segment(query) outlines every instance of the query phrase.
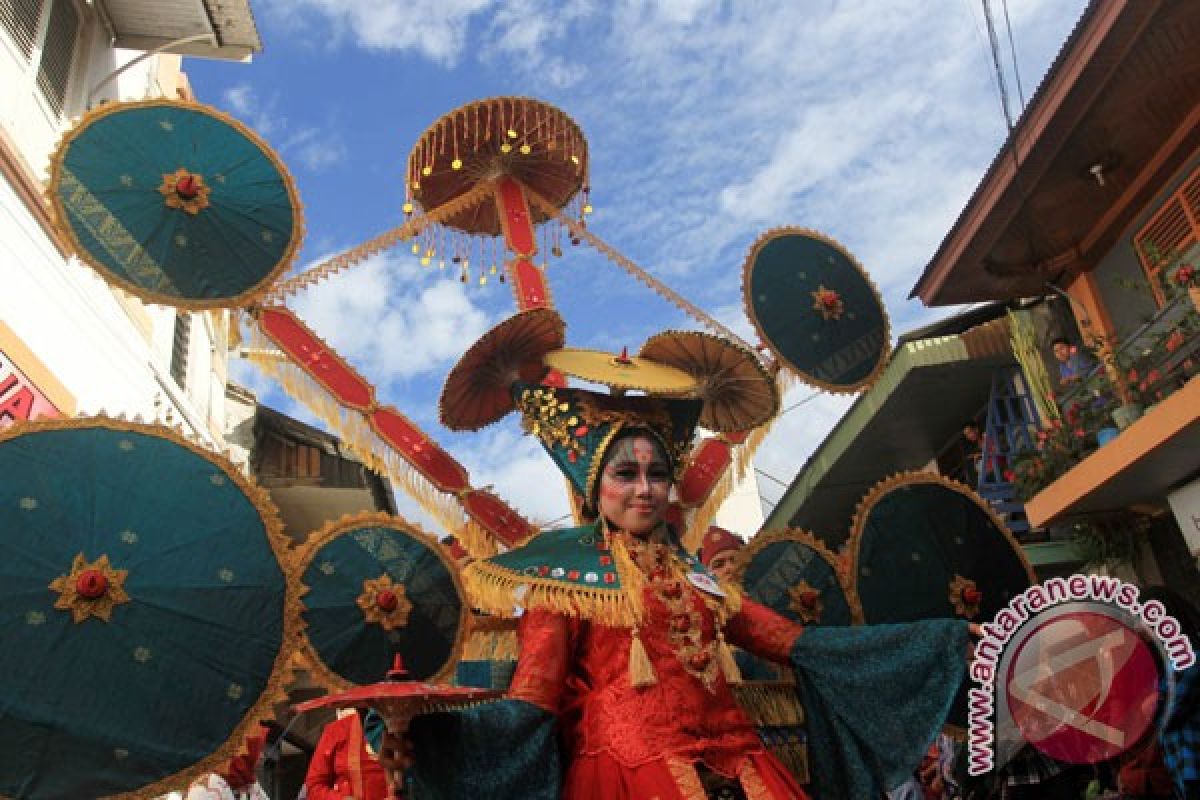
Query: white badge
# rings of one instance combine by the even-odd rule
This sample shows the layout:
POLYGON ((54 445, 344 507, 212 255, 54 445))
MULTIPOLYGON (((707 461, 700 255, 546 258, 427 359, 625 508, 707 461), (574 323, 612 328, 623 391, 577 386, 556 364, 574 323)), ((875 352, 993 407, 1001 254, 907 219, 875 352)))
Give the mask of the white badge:
POLYGON ((688 577, 689 581, 695 586, 701 590, 709 594, 724 598, 725 594, 718 584, 716 580, 704 573, 696 572, 689 572, 688 577))

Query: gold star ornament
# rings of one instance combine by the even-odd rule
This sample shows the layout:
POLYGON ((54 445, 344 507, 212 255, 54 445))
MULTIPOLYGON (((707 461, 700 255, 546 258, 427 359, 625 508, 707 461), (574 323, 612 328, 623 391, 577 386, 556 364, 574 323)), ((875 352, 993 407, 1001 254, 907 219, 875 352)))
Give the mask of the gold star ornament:
POLYGON ((114 606, 131 601, 123 586, 129 570, 113 569, 106 555, 102 555, 95 561, 89 563, 83 554, 79 552, 75 557, 70 572, 57 578, 48 585, 50 589, 59 593, 59 597, 55 603, 55 609, 70 611, 74 623, 78 624, 93 616, 109 622, 114 606))
POLYGON ((384 574, 381 578, 364 580, 363 591, 357 599, 357 603, 369 623, 377 623, 387 631, 405 627, 413 607, 411 602, 407 599, 404 584, 394 583, 389 575, 384 574))

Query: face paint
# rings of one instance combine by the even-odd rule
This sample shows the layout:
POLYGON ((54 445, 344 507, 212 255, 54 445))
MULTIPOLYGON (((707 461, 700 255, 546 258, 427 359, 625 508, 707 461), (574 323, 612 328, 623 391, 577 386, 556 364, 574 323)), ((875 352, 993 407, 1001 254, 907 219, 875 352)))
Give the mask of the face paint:
POLYGON ((657 441, 647 436, 628 436, 613 444, 600 478, 599 493, 599 511, 613 526, 631 533, 648 533, 660 522, 668 504, 671 479, 668 463, 657 441))

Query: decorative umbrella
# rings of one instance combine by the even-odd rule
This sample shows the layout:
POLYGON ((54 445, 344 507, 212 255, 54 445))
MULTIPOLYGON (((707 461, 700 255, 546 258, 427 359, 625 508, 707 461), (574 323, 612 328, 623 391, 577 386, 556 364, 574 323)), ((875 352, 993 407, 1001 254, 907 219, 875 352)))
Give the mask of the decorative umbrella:
POLYGON ((103 419, 72 419, 20 424, 0 433, 0 624, 6 635, 0 654, 0 795, 25 798, 154 797, 226 762, 275 702, 285 699, 282 689, 299 634, 299 585, 286 560, 287 543, 269 499, 230 463, 161 427, 103 419))
POLYGON ((386 673, 398 653, 416 679, 435 682, 452 675, 466 634, 469 609, 464 602, 458 574, 437 540, 399 517, 370 513, 346 517, 310 535, 301 550, 299 568, 306 588, 304 618, 307 625, 304 645, 321 680, 337 689, 371 683, 386 673))
POLYGON ((440 417, 443 423, 452 430, 477 430, 500 419, 515 408, 511 387, 517 381, 536 383, 546 371, 542 361, 546 353, 562 347, 565 341, 565 325, 556 311, 546 308, 521 312, 503 321, 486 333, 468 349, 448 375, 439 400, 440 417))
MULTIPOLYGON (((514 179, 561 209, 587 189, 588 151, 586 140, 577 124, 562 110, 536 99, 519 97, 493 97, 469 103, 439 118, 419 137, 408 159, 408 203, 404 209, 412 214, 414 201, 427 212, 452 202, 477 187, 507 176, 514 179)), ((465 233, 492 237, 508 232, 509 223, 496 203, 486 202, 471 206, 443 222, 446 227, 465 233)), ((531 211, 530 221, 537 223, 547 219, 542 211, 531 211)))
MULTIPOLYGON (((396 654, 385 681, 350 688, 342 692, 321 697, 294 706, 293 710, 299 713, 322 709, 361 708, 373 709, 382 717, 388 730, 394 733, 406 732, 413 718, 423 714, 468 706, 500 697, 503 691, 480 688, 444 685, 409 679, 402 656, 396 654)), ((403 787, 405 783, 403 771, 390 771, 388 777, 391 787, 403 787)), ((401 797, 404 793, 394 788, 394 796, 401 797)))
POLYGON ((733 432, 750 430, 769 421, 778 412, 780 399, 774 380, 755 353, 715 335, 697 331, 668 331, 652 336, 641 348, 639 356, 682 370, 692 376, 699 384, 698 394, 706 401, 699 422, 702 427, 717 432, 733 432))
MULTIPOLYGON (((1030 586, 1036 578, 1020 546, 989 504, 966 486, 929 472, 900 473, 877 484, 860 502, 847 546, 853 601, 860 603, 866 624, 904 622, 922 619, 960 617, 977 623, 991 620, 1012 598, 1030 586)), ((961 728, 966 720, 965 682, 949 718, 952 727, 961 728)))
POLYGON ((888 318, 880 296, 864 269, 842 245, 820 233, 802 228, 786 227, 769 230, 754 243, 743 269, 743 287, 746 312, 762 340, 780 362, 806 383, 831 392, 850 393, 871 385, 885 367, 890 346, 888 318))
POLYGON ((591 382, 605 385, 618 391, 641 391, 661 395, 693 395, 699 386, 697 380, 683 370, 643 357, 631 357, 625 350, 620 354, 612 354, 604 351, 576 348, 562 348, 546 354, 544 361, 546 365, 567 375, 591 382))
POLYGON ((264 141, 242 123, 205 105, 159 99, 99 106, 65 135, 51 161, 49 198, 61 229, 80 258, 109 282, 145 301, 192 309, 230 308, 249 305, 290 265, 303 237, 301 207, 296 188, 284 165, 264 141))
POLYGON ((856 598, 847 588, 844 562, 813 535, 805 531, 790 529, 758 535, 736 555, 736 579, 752 599, 801 624, 842 626, 862 623, 863 615, 856 598))

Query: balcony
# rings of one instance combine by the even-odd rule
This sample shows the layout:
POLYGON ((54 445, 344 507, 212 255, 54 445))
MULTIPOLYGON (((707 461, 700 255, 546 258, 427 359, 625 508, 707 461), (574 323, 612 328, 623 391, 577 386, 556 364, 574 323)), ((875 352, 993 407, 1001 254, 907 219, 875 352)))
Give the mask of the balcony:
POLYGON ((1108 368, 1099 364, 1067 394, 1057 399, 1064 414, 1064 422, 1041 433, 1041 448, 1018 459, 1017 477, 1028 495, 1025 508, 1031 526, 1043 526, 1076 515, 1120 510, 1143 505, 1160 505, 1168 491, 1194 477, 1200 465, 1200 384, 1200 315, 1187 292, 1179 292, 1148 322, 1111 355, 1108 368), (1112 414, 1131 416, 1140 410, 1142 415, 1117 434, 1112 414))

